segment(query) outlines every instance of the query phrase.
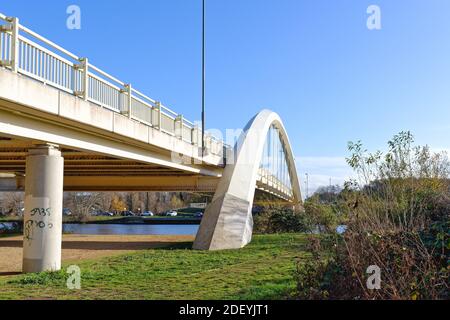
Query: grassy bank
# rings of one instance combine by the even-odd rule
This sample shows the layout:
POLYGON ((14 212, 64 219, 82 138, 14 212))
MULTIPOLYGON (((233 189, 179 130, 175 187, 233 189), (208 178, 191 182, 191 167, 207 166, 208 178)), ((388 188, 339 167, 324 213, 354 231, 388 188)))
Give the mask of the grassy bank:
POLYGON ((284 299, 289 298, 296 285, 293 276, 297 260, 308 260, 311 256, 304 251, 306 235, 284 235, 256 235, 252 244, 241 250, 233 250, 217 252, 190 251, 191 243, 180 244, 164 249, 147 250, 129 254, 90 261, 77 262, 82 271, 82 290, 68 290, 65 285, 67 276, 64 272, 0 277, 0 299, 32 299, 36 298, 55 299, 284 299))
POLYGON ((23 218, 22 217, 12 216, 0 216, 0 223, 3 222, 16 222, 23 221, 23 218))
POLYGON ((0 234, 0 238, 5 238, 19 236, 22 234, 16 233, 13 233, 9 234, 0 234))

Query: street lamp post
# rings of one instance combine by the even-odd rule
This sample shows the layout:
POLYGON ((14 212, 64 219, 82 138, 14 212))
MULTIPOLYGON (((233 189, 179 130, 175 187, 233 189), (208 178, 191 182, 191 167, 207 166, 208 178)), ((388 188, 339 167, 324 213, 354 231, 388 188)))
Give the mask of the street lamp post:
POLYGON ((206 76, 205 71, 205 0, 202 0, 202 116, 202 156, 206 155, 205 154, 205 80, 206 76))

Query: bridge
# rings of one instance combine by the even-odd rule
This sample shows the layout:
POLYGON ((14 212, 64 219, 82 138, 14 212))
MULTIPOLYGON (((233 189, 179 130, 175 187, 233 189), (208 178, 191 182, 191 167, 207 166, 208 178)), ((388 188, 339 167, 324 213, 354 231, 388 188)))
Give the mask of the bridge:
POLYGON ((301 196, 295 163, 287 134, 280 116, 266 109, 251 119, 238 138, 234 146, 229 146, 205 131, 205 144, 202 148, 202 128, 157 101, 136 90, 130 83, 121 81, 92 64, 88 58, 77 56, 21 24, 18 19, 0 14, 0 191, 25 191, 23 272, 36 272, 61 269, 61 248, 63 191, 189 191, 214 192, 213 202, 207 207, 194 243, 194 250, 217 250, 242 248, 251 241, 253 224, 252 211, 255 190, 259 190, 297 208, 301 208, 301 196))

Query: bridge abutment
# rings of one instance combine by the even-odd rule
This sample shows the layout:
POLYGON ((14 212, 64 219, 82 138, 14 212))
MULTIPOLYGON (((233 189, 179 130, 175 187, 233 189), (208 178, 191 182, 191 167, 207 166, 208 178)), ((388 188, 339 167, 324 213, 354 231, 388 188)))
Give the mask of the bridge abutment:
POLYGON ((51 145, 39 145, 34 148, 29 150, 26 162, 25 193, 24 229, 23 258, 23 273, 30 273, 48 271, 57 271, 61 269, 62 222, 63 197, 64 161, 58 148, 51 145))
POLYGON ((194 250, 215 250, 234 249, 241 248, 247 245, 252 240, 253 218, 251 213, 252 207, 252 203, 244 199, 234 196, 227 192, 226 194, 215 199, 206 210, 203 220, 193 246, 194 250))

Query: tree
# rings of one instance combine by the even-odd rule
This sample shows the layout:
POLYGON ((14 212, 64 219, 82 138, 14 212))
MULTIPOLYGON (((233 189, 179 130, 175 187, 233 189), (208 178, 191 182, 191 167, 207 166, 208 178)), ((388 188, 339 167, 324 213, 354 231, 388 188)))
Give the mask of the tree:
POLYGON ((24 193, 20 192, 6 192, 8 193, 3 193, 2 201, 0 201, 0 213, 18 216, 22 216, 23 214, 24 202, 24 193))
POLYGON ((116 213, 118 213, 125 210, 128 210, 128 206, 127 205, 120 196, 119 194, 114 194, 112 198, 111 205, 111 210, 116 213))

